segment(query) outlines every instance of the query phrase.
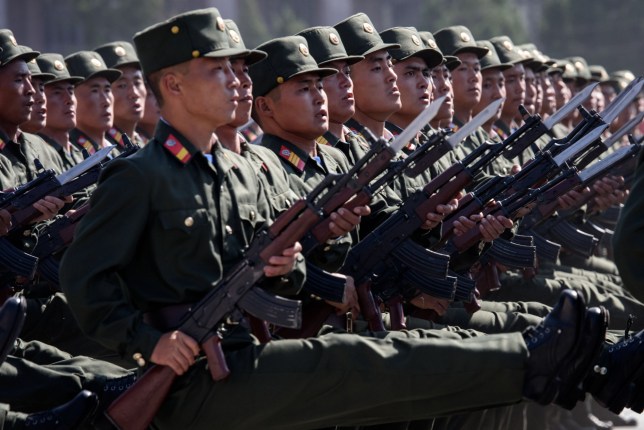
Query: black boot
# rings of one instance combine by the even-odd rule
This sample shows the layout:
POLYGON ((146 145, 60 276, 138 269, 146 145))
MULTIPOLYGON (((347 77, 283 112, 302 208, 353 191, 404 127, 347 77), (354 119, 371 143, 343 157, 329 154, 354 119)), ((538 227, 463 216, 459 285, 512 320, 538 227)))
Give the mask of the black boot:
POLYGON ((25 429, 44 430, 71 430, 80 428, 93 414, 98 404, 98 400, 97 395, 87 390, 83 390, 73 399, 65 404, 50 410, 27 415, 24 424, 25 429))
POLYGON ((564 290, 557 304, 538 326, 529 328, 523 333, 530 355, 524 383, 524 396, 540 404, 545 405, 551 403, 557 394, 562 382, 560 377, 569 373, 566 367, 572 360, 582 329, 586 311, 583 299, 577 292, 570 290, 564 290))
POLYGON ((583 381, 592 366, 597 360, 603 348, 606 332, 609 322, 609 315, 607 310, 602 307, 593 307, 586 311, 583 328, 577 343, 572 361, 564 368, 560 374, 561 380, 566 382, 561 387, 555 401, 556 404, 568 410, 573 409, 577 403, 585 398, 585 392, 582 386, 583 381))
POLYGON ((22 329, 26 314, 26 300, 22 297, 12 297, 7 299, 0 309, 0 364, 3 363, 10 351, 14 348, 14 344, 22 329))
POLYGON ((638 406, 640 397, 635 383, 643 378, 644 370, 644 330, 634 335, 626 337, 618 343, 610 346, 605 345, 598 362, 594 366, 584 382, 584 389, 592 394, 597 402, 617 415, 627 406, 638 406))
POLYGON ((128 389, 137 379, 137 374, 133 372, 132 374, 117 378, 108 379, 103 382, 102 390, 98 391, 100 407, 101 411, 107 409, 111 403, 128 389))

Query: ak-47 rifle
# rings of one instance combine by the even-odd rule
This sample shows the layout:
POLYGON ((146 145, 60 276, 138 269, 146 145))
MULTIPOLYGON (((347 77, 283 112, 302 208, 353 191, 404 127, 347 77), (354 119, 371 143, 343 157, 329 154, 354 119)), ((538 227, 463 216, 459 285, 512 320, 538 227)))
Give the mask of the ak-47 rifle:
MULTIPOLYGON (((606 173, 612 168, 624 161, 635 156, 639 151, 639 146, 628 146, 620 149, 605 159, 598 161, 580 172, 574 167, 569 167, 563 170, 559 175, 537 189, 531 189, 524 192, 518 192, 486 209, 485 214, 495 216, 502 215, 511 219, 516 217, 517 213, 525 206, 534 202, 538 203, 537 207, 546 206, 552 204, 561 196, 575 187, 592 182, 606 173)), ((453 255, 464 252, 481 240, 482 235, 477 225, 462 235, 452 237, 440 251, 453 255)), ((593 139, 590 135, 584 138, 593 139)))
MULTIPOLYGON (((393 215, 359 243, 353 246, 345 263, 340 272, 352 276, 356 283, 361 310, 372 331, 384 331, 384 327, 379 309, 371 292, 373 281, 377 279, 382 298, 390 303, 390 311, 399 305, 392 290, 384 286, 394 283, 404 290, 404 285, 417 285, 421 291, 440 297, 454 298, 454 277, 446 277, 448 263, 447 259, 407 240, 424 222, 425 212, 421 218, 402 222, 393 215), (382 240, 377 237, 386 234, 387 240, 382 240), (395 231, 386 231, 395 224, 395 231), (412 284, 406 284, 402 276, 412 284), (378 253, 374 253, 373 249, 378 249, 378 253)), ((498 111, 501 101, 496 101, 486 108, 457 132, 450 136, 440 134, 424 143, 401 162, 391 167, 373 183, 367 186, 343 207, 349 210, 367 203, 374 194, 389 184, 398 176, 404 172, 413 176, 418 175, 422 169, 434 163, 463 140, 498 111)), ((304 247, 322 243, 328 238, 318 233, 328 231, 328 219, 314 228, 304 247)), ((428 122, 414 121, 396 139, 407 135, 416 136, 418 129, 428 122)), ((404 141, 411 140, 406 136, 404 141)))
MULTIPOLYGON (((187 312, 176 329, 195 339, 200 345, 206 356, 211 377, 216 381, 226 378, 230 372, 226 364, 217 329, 224 319, 240 308, 245 312, 275 325, 293 328, 299 327, 301 316, 301 303, 274 296, 254 286, 263 278, 263 270, 271 256, 280 254, 284 250, 303 238, 310 229, 343 205, 387 167, 389 161, 416 133, 425 123, 420 123, 416 131, 410 130, 407 138, 402 135, 390 145, 385 143, 374 148, 353 166, 348 173, 328 176, 304 199, 298 201, 280 216, 267 228, 257 233, 248 248, 243 259, 235 265, 213 289, 187 312)), ((149 424, 168 393, 176 375, 169 367, 156 365, 150 368, 141 378, 110 406, 107 412, 108 417, 118 428, 132 430, 144 429, 149 424)), ((322 232, 326 236, 330 236, 331 232, 322 232)))

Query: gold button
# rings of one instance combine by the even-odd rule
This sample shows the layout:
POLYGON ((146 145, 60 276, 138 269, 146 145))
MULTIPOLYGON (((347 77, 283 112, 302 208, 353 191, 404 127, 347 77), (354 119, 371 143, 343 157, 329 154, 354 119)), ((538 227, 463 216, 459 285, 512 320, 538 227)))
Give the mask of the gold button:
POLYGON ((254 221, 256 217, 256 213, 255 212, 251 210, 250 215, 249 213, 251 221, 254 221))
POLYGON ((143 354, 136 352, 138 353, 133 354, 132 358, 134 359, 139 367, 144 367, 146 363, 142 355, 143 354))
POLYGON ((175 34, 179 33, 179 27, 175 25, 175 26, 172 27, 171 30, 172 33, 175 34))
POLYGON ((194 219, 191 217, 187 217, 184 221, 184 223, 186 227, 190 227, 193 226, 194 222, 194 219))
POLYGON ((225 228, 226 232, 228 235, 232 235, 233 231, 231 227, 228 225, 226 225, 225 228))
POLYGON ((278 76, 276 80, 278 84, 280 84, 284 83, 284 78, 282 76, 278 76))
POLYGON ((193 52, 192 50, 192 57, 194 58, 198 58, 200 56, 200 52, 198 50, 194 50, 193 52))

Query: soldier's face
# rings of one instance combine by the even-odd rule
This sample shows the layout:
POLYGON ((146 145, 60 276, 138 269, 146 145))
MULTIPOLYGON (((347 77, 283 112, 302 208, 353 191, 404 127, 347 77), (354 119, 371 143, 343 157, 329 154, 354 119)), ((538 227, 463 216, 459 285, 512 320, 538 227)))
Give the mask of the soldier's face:
POLYGON ((178 86, 176 96, 181 102, 182 108, 188 112, 195 125, 200 124, 213 130, 233 121, 238 102, 238 89, 240 84, 234 73, 229 58, 211 58, 206 57, 195 59, 188 62, 188 73, 178 75, 174 85, 178 86))
POLYGON ((34 104, 28 121, 22 125, 22 128, 31 132, 35 132, 40 130, 45 127, 47 116, 47 110, 45 88, 45 84, 43 80, 39 78, 32 78, 32 84, 34 88, 34 104))
POLYGON ((234 127, 241 127, 249 121, 253 102, 252 91, 252 81, 248 73, 248 67, 243 59, 235 59, 231 61, 232 68, 236 78, 240 81, 240 85, 238 90, 239 94, 238 104, 235 113, 235 117, 233 121, 230 125, 234 127))
POLYGON ((31 81, 31 75, 27 66, 23 60, 15 60, 0 68, 0 127, 7 129, 14 129, 29 119, 34 101, 33 97, 35 91, 31 81))
POLYGON ((333 61, 323 66, 339 70, 336 74, 323 78, 323 87, 328 99, 329 121, 338 124, 342 124, 349 120, 355 113, 355 102, 353 92, 353 83, 350 75, 352 70, 346 61, 333 61))
POLYGON ((560 108, 570 100, 571 94, 560 73, 550 74, 552 84, 555 94, 556 108, 560 108))
POLYGON ((480 63, 476 54, 467 52, 457 54, 457 57, 461 60, 461 64, 452 72, 452 79, 454 95, 454 102, 457 109, 472 109, 475 105, 479 103, 481 94, 481 79, 480 63))
POLYGON ((393 113, 398 111, 401 107, 400 93, 396 81, 397 77, 394 71, 389 54, 384 50, 380 50, 366 56, 365 59, 352 66, 352 76, 356 106, 356 110, 378 121, 384 121, 393 113))
POLYGON ((523 64, 518 64, 503 72, 505 78, 506 94, 506 100, 504 103, 503 114, 512 117, 518 114, 518 106, 524 103, 525 93, 525 70, 523 64))
POLYGON ((324 134, 328 129, 328 118, 327 99, 323 87, 322 78, 316 73, 306 73, 288 80, 271 91, 279 91, 279 97, 271 97, 270 93, 265 99, 271 110, 272 119, 280 130, 280 134, 287 136, 295 145, 303 141, 308 142, 324 134))
POLYGON ((397 83, 400 93, 402 108, 396 113, 399 115, 409 116, 413 119, 428 106, 430 102, 432 89, 430 71, 425 61, 421 58, 413 57, 394 65, 394 71, 397 76, 397 83))
POLYGON ((556 106, 555 90, 552 84, 552 80, 549 75, 545 75, 541 80, 543 96, 542 109, 541 108, 542 114, 548 115, 554 113, 556 106))
MULTIPOLYGON (((483 77, 481 99, 475 107, 472 113, 477 114, 494 101, 506 97, 505 86, 505 79, 501 70, 493 68, 493 69, 482 70, 482 79, 483 77)), ((502 110, 502 105, 496 114, 491 121, 495 121, 500 117, 502 110)))
POLYGON ((434 68, 431 73, 433 85, 433 89, 432 98, 435 99, 445 96, 446 97, 438 113, 435 118, 435 125, 444 122, 448 125, 452 120, 454 112, 453 101, 453 94, 451 74, 446 65, 441 65, 434 68))
POLYGON ((89 132, 104 132, 110 129, 113 124, 113 96, 110 83, 105 77, 95 77, 83 82, 77 86, 75 92, 77 100, 77 124, 79 129, 89 132))
POLYGON ((144 115, 139 122, 139 124, 155 124, 158 122, 160 115, 159 107, 156 98, 154 94, 150 89, 146 87, 147 91, 146 95, 144 111, 144 115))
POLYGON ((68 82, 63 81, 53 83, 45 86, 45 91, 47 99, 47 119, 46 124, 47 128, 54 130, 68 131, 72 129, 76 126, 76 99, 74 91, 74 86, 68 82))
POLYGON ((138 122, 142 117, 144 113, 144 102, 146 94, 146 90, 142 74, 140 68, 135 66, 125 66, 120 68, 122 73, 121 77, 112 83, 112 91, 114 99, 114 119, 116 123, 123 123, 129 124, 138 122))
POLYGON ((536 85, 536 79, 534 71, 530 68, 526 68, 524 77, 525 89, 524 104, 527 110, 531 113, 535 113, 535 107, 537 94, 536 85))

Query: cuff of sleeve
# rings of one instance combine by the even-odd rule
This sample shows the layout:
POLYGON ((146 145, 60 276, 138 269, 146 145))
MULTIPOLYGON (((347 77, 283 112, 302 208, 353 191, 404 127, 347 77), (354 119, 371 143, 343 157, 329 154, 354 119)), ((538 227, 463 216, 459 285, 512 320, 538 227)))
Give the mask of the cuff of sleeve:
POLYGON ((163 333, 147 324, 141 322, 137 328, 131 341, 126 345, 124 358, 131 359, 135 362, 138 361, 133 357, 141 355, 144 359, 149 361, 153 351, 163 333))

